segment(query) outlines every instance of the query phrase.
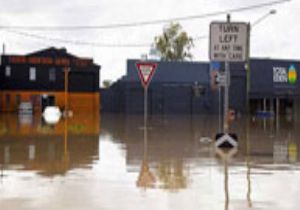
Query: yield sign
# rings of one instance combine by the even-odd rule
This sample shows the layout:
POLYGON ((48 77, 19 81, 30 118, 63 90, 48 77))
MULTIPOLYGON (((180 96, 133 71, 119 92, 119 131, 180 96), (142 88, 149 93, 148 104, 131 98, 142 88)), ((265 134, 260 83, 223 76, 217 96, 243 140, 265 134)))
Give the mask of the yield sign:
POLYGON ((136 65, 139 75, 141 81, 143 86, 146 88, 149 84, 152 78, 157 67, 157 63, 147 62, 137 62, 136 65))

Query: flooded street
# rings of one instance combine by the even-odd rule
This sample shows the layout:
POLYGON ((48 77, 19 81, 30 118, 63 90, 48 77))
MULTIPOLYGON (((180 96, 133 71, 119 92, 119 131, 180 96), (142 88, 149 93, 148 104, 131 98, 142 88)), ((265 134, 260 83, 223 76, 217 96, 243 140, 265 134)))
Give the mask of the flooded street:
POLYGON ((0 209, 10 210, 67 209, 73 210, 86 209, 112 209, 144 210, 187 209, 209 209, 213 210, 226 209, 270 209, 275 210, 288 209, 299 210, 300 180, 299 148, 300 124, 297 120, 282 116, 279 121, 267 119, 241 118, 232 123, 232 131, 238 134, 239 144, 237 151, 219 151, 215 149, 213 138, 219 129, 218 117, 182 116, 150 116, 147 132, 143 128, 143 116, 103 115, 100 121, 99 116, 75 116, 66 121, 62 120, 56 125, 48 125, 38 116, 1 115, 0 124, 0 209))

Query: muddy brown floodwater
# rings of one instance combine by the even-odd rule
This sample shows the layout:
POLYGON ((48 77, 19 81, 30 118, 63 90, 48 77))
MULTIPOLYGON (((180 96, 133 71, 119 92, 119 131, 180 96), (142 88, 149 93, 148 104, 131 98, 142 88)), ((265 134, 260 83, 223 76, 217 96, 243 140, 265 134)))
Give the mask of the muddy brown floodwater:
POLYGON ((215 148, 213 139, 220 127, 217 116, 149 116, 148 130, 143 129, 143 116, 103 115, 100 120, 97 115, 87 116, 75 116, 67 120, 61 120, 57 125, 48 125, 38 116, 2 115, 0 121, 0 210, 58 210, 62 209, 73 210, 107 210, 125 209, 132 210, 184 210, 205 209, 212 210, 229 209, 233 210, 250 209, 294 210, 299 209, 300 181, 299 147, 300 143, 300 122, 296 119, 282 116, 279 122, 273 119, 241 118, 232 123, 231 131, 237 133, 239 138, 238 150, 222 151, 215 148))

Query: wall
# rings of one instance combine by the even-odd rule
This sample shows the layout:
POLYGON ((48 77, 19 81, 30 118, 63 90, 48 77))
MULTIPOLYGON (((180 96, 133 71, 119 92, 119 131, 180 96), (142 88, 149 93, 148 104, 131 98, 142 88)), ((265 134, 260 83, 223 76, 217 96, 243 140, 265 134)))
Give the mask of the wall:
MULTIPOLYGON (((9 65, 11 68, 11 77, 4 77, 3 82, 2 80, 1 88, 5 90, 43 90, 60 91, 64 90, 64 78, 65 76, 63 67, 56 67, 45 65, 34 66, 36 68, 36 81, 29 81, 29 68, 33 66, 25 64, 23 65, 9 65), (49 69, 54 68, 56 73, 55 76, 55 81, 49 81, 49 69)), ((99 71, 91 67, 91 69, 88 68, 84 69, 74 69, 70 71, 69 76, 69 91, 92 92, 99 91, 99 71)), ((0 72, 2 76, 5 74, 5 65, 3 65, 0 72)))
MULTIPOLYGON (((41 112, 41 99, 43 95, 54 96, 55 98, 55 105, 60 107, 62 110, 65 105, 65 92, 37 91, 1 91, 0 96, 0 101, 2 101, 2 111, 7 112, 15 112, 18 110, 18 106, 17 97, 19 97, 20 102, 32 102, 35 112, 41 112), (7 103, 6 98, 8 94, 10 98, 10 103, 7 103)), ((100 96, 100 92, 94 93, 69 93, 68 99, 69 109, 73 111, 73 113, 92 112, 99 112, 100 108, 100 101, 99 103, 100 96)))
POLYGON ((251 71, 250 78, 251 76, 251 91, 252 97, 256 98, 271 97, 300 97, 300 84, 299 79, 300 71, 299 73, 300 67, 300 62, 293 60, 282 60, 260 59, 251 59, 251 63, 250 67, 251 71), (274 68, 283 68, 286 72, 293 65, 295 68, 298 75, 296 84, 289 84, 289 82, 274 82, 273 80, 274 72, 274 68))
POLYGON ((48 48, 43 50, 25 55, 1 55, 0 78, 0 86, 1 90, 0 95, 0 111, 17 111, 20 102, 32 102, 34 108, 37 112, 41 111, 43 102, 42 97, 44 95, 55 96, 55 105, 56 105, 62 108, 65 106, 65 97, 64 93, 65 89, 65 80, 67 79, 68 83, 69 101, 69 107, 73 109, 76 112, 90 112, 95 111, 99 112, 100 106, 99 101, 100 97, 99 88, 99 72, 100 66, 93 63, 93 59, 80 58, 68 53, 65 49, 48 48), (30 68, 35 68, 35 80, 30 80, 30 68), (5 75, 5 71, 6 67, 10 67, 10 76, 5 75), (54 77, 54 81, 50 79, 50 72, 55 72, 54 77), (68 74, 65 73, 68 68, 68 74))
MULTIPOLYGON (((158 65, 157 69, 153 77, 150 85, 148 89, 148 108, 149 114, 217 114, 219 111, 219 95, 218 90, 212 90, 210 86, 211 85, 210 70, 209 63, 203 62, 159 62, 155 61, 158 65)), ((127 65, 127 74, 120 80, 115 83, 112 87, 105 91, 105 96, 102 97, 103 108, 103 112, 115 112, 131 114, 142 114, 144 110, 144 91, 141 85, 138 73, 136 67, 137 60, 128 60, 127 65)), ((240 112, 245 112, 246 94, 246 75, 243 64, 235 64, 231 66, 231 80, 232 86, 230 89, 230 107, 240 112)))

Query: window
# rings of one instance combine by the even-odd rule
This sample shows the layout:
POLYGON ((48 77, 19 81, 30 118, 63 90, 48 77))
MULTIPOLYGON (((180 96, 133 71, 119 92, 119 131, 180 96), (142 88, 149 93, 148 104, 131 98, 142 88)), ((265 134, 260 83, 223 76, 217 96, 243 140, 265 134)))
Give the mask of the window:
POLYGON ((6 77, 10 77, 11 75, 11 67, 10 66, 6 66, 5 69, 5 75, 6 77))
POLYGON ((31 81, 35 81, 36 79, 36 68, 34 67, 30 67, 29 72, 29 80, 31 81))
POLYGON ((56 78, 56 69, 54 68, 50 68, 49 71, 49 81, 55 82, 56 78))

